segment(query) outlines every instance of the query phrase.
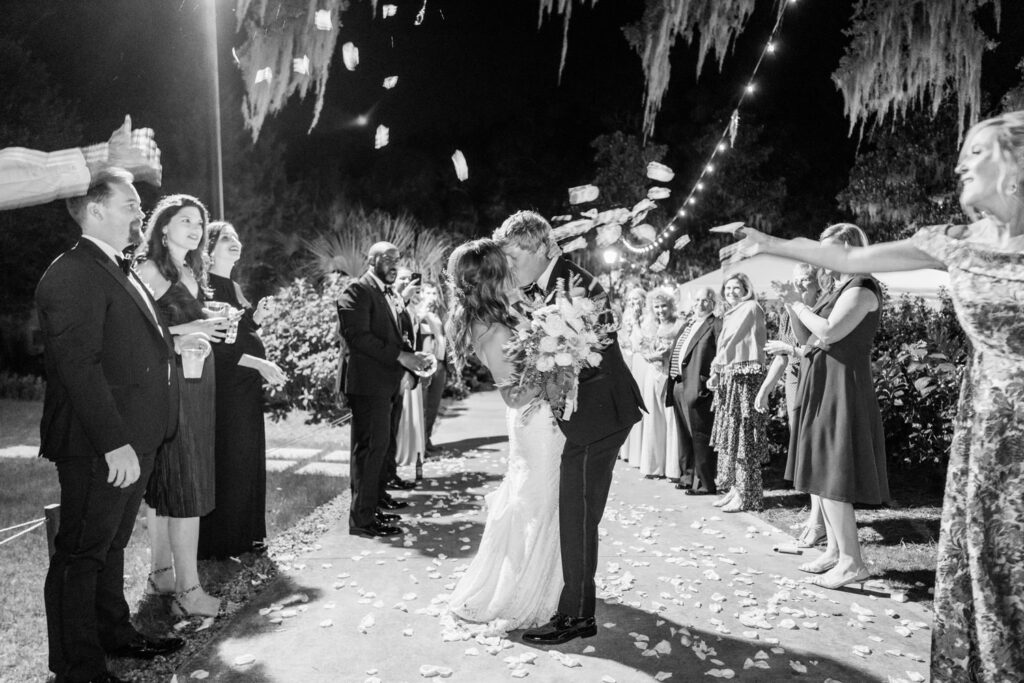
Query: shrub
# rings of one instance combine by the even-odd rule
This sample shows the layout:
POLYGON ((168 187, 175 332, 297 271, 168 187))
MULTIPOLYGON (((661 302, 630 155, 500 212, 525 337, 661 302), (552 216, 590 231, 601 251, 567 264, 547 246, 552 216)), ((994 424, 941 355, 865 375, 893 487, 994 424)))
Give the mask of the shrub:
POLYGON ((268 395, 268 406, 273 417, 279 418, 294 408, 308 411, 310 423, 339 419, 345 412, 334 389, 336 380, 339 352, 338 323, 336 302, 350 278, 331 274, 317 287, 304 278, 297 279, 271 297, 268 318, 263 322, 260 332, 268 357, 279 365, 288 377, 284 386, 268 395))
POLYGON ((43 400, 45 392, 45 382, 42 377, 31 375, 18 375, 0 370, 0 398, 30 401, 38 401, 43 400))

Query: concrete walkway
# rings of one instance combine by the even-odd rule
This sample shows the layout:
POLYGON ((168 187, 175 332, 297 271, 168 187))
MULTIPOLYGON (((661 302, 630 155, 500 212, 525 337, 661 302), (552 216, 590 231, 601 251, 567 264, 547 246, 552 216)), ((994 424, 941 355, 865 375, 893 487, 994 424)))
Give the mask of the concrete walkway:
POLYGON ((406 535, 385 542, 348 536, 346 519, 340 519, 305 556, 277 556, 282 574, 251 604, 245 606, 209 647, 178 670, 177 680, 259 681, 394 682, 439 678, 477 682, 521 678, 555 682, 698 681, 722 679, 749 681, 926 681, 931 616, 920 604, 895 602, 881 583, 866 591, 828 591, 804 584, 796 565, 812 557, 775 553, 773 547, 793 540, 753 515, 720 513, 707 497, 685 497, 667 482, 646 480, 624 463, 618 463, 602 531, 597 636, 548 650, 525 646, 514 632, 509 639, 482 636, 454 641, 438 617, 457 570, 467 565, 480 539, 485 518, 482 496, 500 483, 507 446, 503 406, 496 392, 473 395, 440 424, 435 440, 455 455, 425 464, 423 487, 402 496, 414 504, 404 515, 406 535))

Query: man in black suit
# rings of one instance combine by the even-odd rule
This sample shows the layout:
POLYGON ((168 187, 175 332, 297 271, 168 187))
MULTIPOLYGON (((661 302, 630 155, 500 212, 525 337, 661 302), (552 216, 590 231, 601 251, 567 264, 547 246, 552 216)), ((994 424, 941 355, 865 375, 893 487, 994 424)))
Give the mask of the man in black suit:
POLYGON ((402 306, 392 286, 397 276, 398 250, 393 244, 382 242, 373 245, 368 252, 368 271, 348 285, 338 300, 339 332, 343 340, 339 369, 339 388, 345 395, 352 414, 350 483, 352 495, 349 522, 350 534, 370 537, 382 537, 400 534, 401 529, 388 523, 398 518, 379 509, 382 505, 390 510, 405 507, 404 503, 384 496, 383 479, 387 458, 395 442, 402 409, 402 380, 407 371, 417 372, 429 366, 426 354, 417 354, 403 336, 399 321, 402 306))
POLYGON ((41 456, 55 462, 60 484, 61 522, 44 586, 49 642, 49 666, 59 682, 119 681, 107 671, 105 654, 146 657, 173 652, 183 644, 180 639, 154 640, 142 636, 129 622, 130 611, 123 592, 124 549, 130 538, 158 447, 177 427, 178 391, 171 334, 159 317, 147 289, 132 272, 121 268, 121 253, 140 228, 143 216, 131 174, 115 168, 98 175, 85 196, 67 200, 69 212, 82 229, 82 239, 50 265, 37 286, 36 299, 44 342, 47 383, 41 425, 41 456))
MULTIPOLYGON (((601 352, 602 360, 598 367, 585 370, 580 374, 577 407, 568 420, 560 420, 559 425, 566 438, 560 468, 559 514, 561 555, 564 584, 556 614, 548 624, 524 632, 524 642, 550 645, 596 634, 596 590, 594 582, 598 558, 598 525, 603 515, 619 448, 625 441, 633 424, 640 420, 643 404, 636 382, 625 364, 618 343, 614 341, 601 352)), ((494 239, 500 244, 520 285, 526 287, 528 297, 535 289, 548 301, 553 299, 559 286, 572 296, 588 296, 607 308, 607 298, 601 286, 591 274, 561 256, 547 220, 535 212, 521 211, 508 218, 494 234, 494 239)))
POLYGON ((722 323, 714 314, 716 296, 713 289, 705 287, 698 290, 693 301, 693 316, 676 341, 670 356, 668 381, 665 404, 674 408, 680 429, 681 452, 679 456, 681 477, 675 488, 682 489, 688 495, 708 495, 717 493, 715 481, 717 464, 717 456, 710 444, 710 435, 713 422, 712 410, 713 392, 707 388, 712 360, 715 356, 722 323))

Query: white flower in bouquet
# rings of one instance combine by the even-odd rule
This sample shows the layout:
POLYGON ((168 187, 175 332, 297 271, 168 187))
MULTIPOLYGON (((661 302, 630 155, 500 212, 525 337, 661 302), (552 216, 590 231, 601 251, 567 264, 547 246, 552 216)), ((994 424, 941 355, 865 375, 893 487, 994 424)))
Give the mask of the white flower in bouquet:
POLYGON ((573 365, 575 359, 573 355, 567 352, 562 352, 555 354, 554 359, 555 364, 563 367, 567 367, 573 365))
POLYGON ((540 350, 545 353, 553 353, 557 351, 559 346, 559 339, 554 336, 545 336, 540 339, 539 346, 540 350))
POLYGON ((543 354, 536 359, 535 364, 536 369, 542 373, 551 371, 555 365, 555 360, 553 355, 547 354, 543 354))

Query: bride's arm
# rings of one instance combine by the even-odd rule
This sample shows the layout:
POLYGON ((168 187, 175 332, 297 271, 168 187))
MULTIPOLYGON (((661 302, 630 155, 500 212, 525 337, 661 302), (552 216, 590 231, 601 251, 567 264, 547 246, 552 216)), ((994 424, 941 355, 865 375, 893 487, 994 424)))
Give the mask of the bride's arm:
POLYGON ((504 355, 504 347, 511 337, 512 331, 504 325, 494 324, 474 335, 476 339, 476 346, 481 359, 490 371, 504 402, 511 408, 518 408, 524 406, 539 394, 539 390, 533 387, 505 386, 512 375, 514 368, 504 355))

